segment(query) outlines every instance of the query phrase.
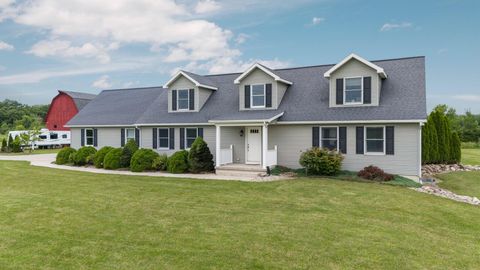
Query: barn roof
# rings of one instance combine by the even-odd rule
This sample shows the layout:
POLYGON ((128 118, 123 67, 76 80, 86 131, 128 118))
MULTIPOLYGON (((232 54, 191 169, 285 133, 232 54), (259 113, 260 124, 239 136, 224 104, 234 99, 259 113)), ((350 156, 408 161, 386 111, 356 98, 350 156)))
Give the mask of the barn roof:
POLYGON ((73 100, 76 106, 79 111, 84 107, 92 100, 98 95, 93 94, 78 92, 68 91, 60 90, 57 92, 62 93, 63 93, 71 97, 73 100))

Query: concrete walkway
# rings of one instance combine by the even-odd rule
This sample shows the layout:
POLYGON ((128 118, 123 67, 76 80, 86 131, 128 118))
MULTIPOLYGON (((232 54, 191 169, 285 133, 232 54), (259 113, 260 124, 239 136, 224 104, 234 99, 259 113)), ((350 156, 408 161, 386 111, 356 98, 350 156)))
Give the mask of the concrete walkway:
POLYGON ((21 161, 28 161, 33 166, 45 167, 50 168, 85 172, 101 174, 127 175, 161 177, 202 179, 215 180, 233 180, 255 182, 264 182, 288 179, 288 177, 278 176, 269 176, 265 177, 257 176, 239 176, 217 175, 212 173, 204 174, 173 174, 161 172, 150 172, 136 173, 128 171, 116 171, 99 169, 92 167, 80 167, 52 164, 55 160, 56 154, 40 154, 36 155, 0 155, 0 160, 21 161))

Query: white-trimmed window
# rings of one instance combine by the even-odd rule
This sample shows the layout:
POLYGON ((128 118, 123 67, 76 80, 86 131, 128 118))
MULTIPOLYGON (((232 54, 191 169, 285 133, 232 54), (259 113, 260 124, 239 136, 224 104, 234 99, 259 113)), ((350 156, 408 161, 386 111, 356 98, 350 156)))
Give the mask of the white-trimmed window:
POLYGON ((365 153, 368 154, 376 154, 381 155, 385 154, 385 127, 383 126, 377 126, 375 127, 365 127, 365 153))
POLYGON ((363 77, 351 77, 349 78, 344 78, 344 104, 350 105, 351 104, 363 104, 363 77))
POLYGON ((161 149, 166 150, 164 149, 169 149, 169 129, 167 128, 159 128, 158 131, 158 148, 161 149))
POLYGON ((130 140, 135 140, 135 128, 126 128, 125 131, 125 142, 128 142, 130 140))
POLYGON ((338 127, 322 127, 321 130, 321 144, 322 148, 326 148, 330 150, 334 150, 338 151, 339 144, 338 143, 338 127))
POLYGON ((265 96, 266 98, 265 89, 265 84, 253 84, 255 85, 251 85, 251 101, 250 103, 252 108, 264 108, 266 103, 265 96))
POLYGON ((185 145, 187 149, 190 148, 193 143, 198 136, 198 128, 186 128, 185 131, 185 145))
POLYGON ((183 89, 181 90, 177 90, 177 109, 180 110, 189 110, 189 90, 187 89, 183 89))
POLYGON ((85 129, 85 140, 84 145, 87 146, 93 146, 94 144, 94 130, 92 129, 85 129))

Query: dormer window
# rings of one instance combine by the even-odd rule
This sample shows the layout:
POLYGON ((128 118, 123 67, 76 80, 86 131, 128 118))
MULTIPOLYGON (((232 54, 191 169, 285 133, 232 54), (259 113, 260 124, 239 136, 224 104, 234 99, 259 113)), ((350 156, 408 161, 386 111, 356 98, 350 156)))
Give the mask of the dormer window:
POLYGON ((342 102, 346 105, 359 104, 363 104, 363 81, 362 77, 351 77, 349 78, 344 78, 344 102, 342 102))
POLYGON ((251 100, 252 108, 264 108, 265 106, 265 84, 258 84, 254 85, 251 85, 252 89, 251 100))
POLYGON ((181 90, 178 90, 177 106, 178 110, 189 110, 189 90, 185 89, 181 90))

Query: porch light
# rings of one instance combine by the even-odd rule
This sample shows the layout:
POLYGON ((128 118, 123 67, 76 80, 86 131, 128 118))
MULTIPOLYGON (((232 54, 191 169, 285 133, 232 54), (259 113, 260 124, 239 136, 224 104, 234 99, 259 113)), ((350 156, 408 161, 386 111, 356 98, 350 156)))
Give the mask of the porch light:
POLYGON ((240 131, 240 137, 243 137, 244 134, 244 130, 242 128, 240 131))

